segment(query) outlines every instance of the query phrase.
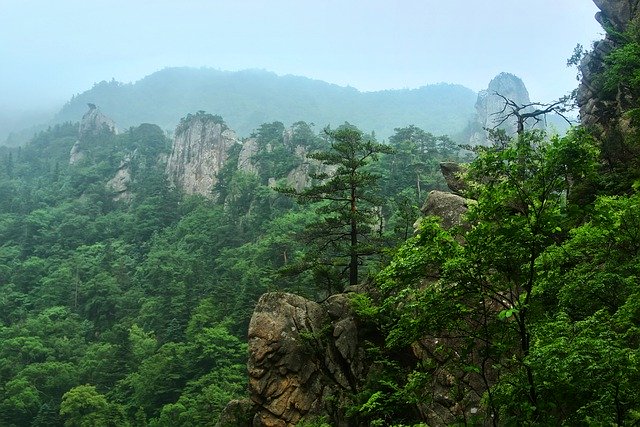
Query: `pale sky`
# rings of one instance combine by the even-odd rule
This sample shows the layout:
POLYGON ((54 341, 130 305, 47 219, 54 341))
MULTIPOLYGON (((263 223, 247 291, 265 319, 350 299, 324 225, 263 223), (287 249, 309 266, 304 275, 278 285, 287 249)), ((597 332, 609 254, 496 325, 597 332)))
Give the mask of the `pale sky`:
POLYGON ((504 70, 522 77, 533 100, 550 101, 568 93, 576 86, 575 71, 565 66, 577 42, 589 47, 603 32, 593 17, 598 9, 588 0, 294 0, 0 0, 0 108, 32 108, 65 101, 102 80, 135 81, 166 66, 210 67, 230 71, 252 68, 264 69, 281 74, 300 75, 366 91, 416 87, 441 82, 458 83, 477 91, 485 88, 492 77, 504 70))

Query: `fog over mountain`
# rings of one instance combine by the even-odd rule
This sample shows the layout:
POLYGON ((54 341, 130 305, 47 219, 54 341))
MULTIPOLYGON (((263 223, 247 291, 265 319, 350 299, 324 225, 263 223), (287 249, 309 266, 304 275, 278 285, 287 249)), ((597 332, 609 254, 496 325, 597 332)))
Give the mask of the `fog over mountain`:
POLYGON ((111 116, 122 129, 145 122, 154 123, 171 132, 181 118, 188 113, 201 110, 221 115, 230 126, 243 136, 248 136, 264 122, 281 121, 288 124, 303 120, 314 123, 320 128, 330 125, 335 127, 347 120, 367 131, 375 131, 379 137, 386 138, 393 133, 393 128, 415 124, 437 134, 456 133, 463 129, 472 117, 476 94, 464 86, 443 84, 426 86, 418 89, 393 90, 374 92, 361 92, 351 87, 344 87, 297 76, 281 76, 261 70, 250 70, 239 72, 225 72, 213 69, 167 68, 144 78, 134 84, 124 84, 114 81, 100 83, 69 101, 55 117, 56 122, 77 121, 86 109, 86 103, 94 103, 111 116))
POLYGON ((258 68, 284 75, 298 75, 364 91, 414 88, 441 83, 460 84, 478 92, 498 73, 507 71, 522 78, 534 100, 549 101, 565 94, 575 87, 575 71, 564 67, 577 42, 587 46, 602 32, 593 18, 596 8, 591 2, 579 0, 524 2, 493 0, 488 2, 409 0, 391 3, 380 1, 353 1, 297 2, 292 0, 225 2, 194 0, 187 2, 68 1, 52 2, 35 0, 27 2, 3 2, 0 15, 0 56, 4 59, 0 72, 0 141, 8 131, 17 131, 29 124, 42 123, 42 117, 60 109, 74 94, 81 94, 98 82, 116 80, 126 84, 138 81, 166 67, 205 67, 233 71, 258 68))

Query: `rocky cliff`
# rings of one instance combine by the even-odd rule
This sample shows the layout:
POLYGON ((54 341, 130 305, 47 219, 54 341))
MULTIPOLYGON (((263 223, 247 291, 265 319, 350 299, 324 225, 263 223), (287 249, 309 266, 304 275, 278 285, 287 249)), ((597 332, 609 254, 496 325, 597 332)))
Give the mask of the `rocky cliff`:
POLYGON ((88 103, 89 110, 83 116, 80 122, 78 132, 78 139, 74 144, 70 153, 69 163, 72 165, 77 163, 86 157, 86 153, 85 146, 91 138, 97 136, 102 133, 106 133, 117 134, 117 129, 114 121, 102 113, 96 105, 88 103))
MULTIPOLYGON (((595 42, 592 50, 582 60, 579 67, 582 77, 577 93, 577 102, 580 109, 581 120, 584 125, 591 126, 604 131, 613 126, 620 118, 621 112, 625 110, 625 97, 620 93, 616 96, 605 96, 600 89, 598 80, 604 68, 606 56, 619 45, 619 39, 609 31, 603 40, 595 42)), ((604 28, 609 28, 615 32, 620 33, 625 31, 634 18, 639 15, 640 7, 640 0, 592 0, 600 10, 595 17, 604 28)))
POLYGON ((181 190, 186 194, 199 194, 211 198, 213 188, 217 181, 217 175, 221 170, 230 153, 231 148, 240 143, 239 142, 234 131, 228 128, 219 116, 202 113, 198 113, 194 115, 188 115, 176 129, 172 150, 166 166, 166 172, 170 183, 181 190))
POLYGON ((519 105, 525 105, 530 103, 529 94, 522 80, 518 77, 512 74, 503 72, 499 74, 491 80, 486 90, 480 91, 475 105, 476 113, 474 125, 475 131, 471 136, 470 141, 470 145, 488 145, 487 132, 483 129, 491 129, 498 128, 503 129, 510 135, 516 132, 517 125, 515 117, 504 120, 505 116, 505 100, 501 96, 513 101, 519 105))
POLYGON ((322 303, 317 303, 293 294, 279 293, 268 293, 261 297, 254 311, 248 331, 249 349, 249 395, 257 409, 254 418, 254 425, 265 426, 294 426, 304 417, 331 415, 334 425, 346 426, 337 404, 346 393, 355 393, 364 373, 364 352, 358 327, 347 294, 334 295, 322 303))

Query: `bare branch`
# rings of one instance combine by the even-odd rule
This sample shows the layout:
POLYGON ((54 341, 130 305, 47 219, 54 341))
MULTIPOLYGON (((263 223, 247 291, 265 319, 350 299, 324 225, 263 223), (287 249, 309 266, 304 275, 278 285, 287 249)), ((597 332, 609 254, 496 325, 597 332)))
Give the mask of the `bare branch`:
POLYGON ((571 120, 564 114, 571 110, 570 97, 566 96, 552 103, 548 103, 532 102, 524 104, 519 104, 503 95, 495 91, 494 94, 503 100, 503 106, 501 110, 492 114, 498 117, 498 122, 492 129, 496 129, 502 125, 511 118, 515 118, 517 127, 516 131, 519 136, 524 132, 526 122, 532 118, 536 124, 543 120, 547 114, 553 113, 559 116, 571 125, 571 120))

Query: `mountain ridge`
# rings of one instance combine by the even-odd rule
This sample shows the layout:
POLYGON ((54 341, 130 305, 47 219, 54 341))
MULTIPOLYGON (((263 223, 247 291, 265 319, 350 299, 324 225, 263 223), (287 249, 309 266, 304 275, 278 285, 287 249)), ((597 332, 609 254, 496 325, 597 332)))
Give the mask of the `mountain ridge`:
POLYGON ((373 131, 384 139, 392 134, 394 128, 414 124, 436 134, 454 134, 462 131, 474 114, 475 92, 461 85, 443 83, 425 86, 415 89, 394 89, 372 92, 362 92, 350 86, 343 86, 291 74, 280 76, 272 72, 255 69, 232 72, 206 68, 172 67, 155 72, 133 83, 124 84, 113 80, 96 83, 94 87, 70 99, 55 117, 54 122, 72 121, 84 111, 87 103, 95 103, 125 128, 145 122, 156 123, 166 130, 172 131, 179 119, 189 112, 201 110, 220 115, 242 136, 247 137, 262 123, 279 120, 288 125, 301 120, 312 122, 319 126, 339 126, 345 119, 368 131, 373 131))

